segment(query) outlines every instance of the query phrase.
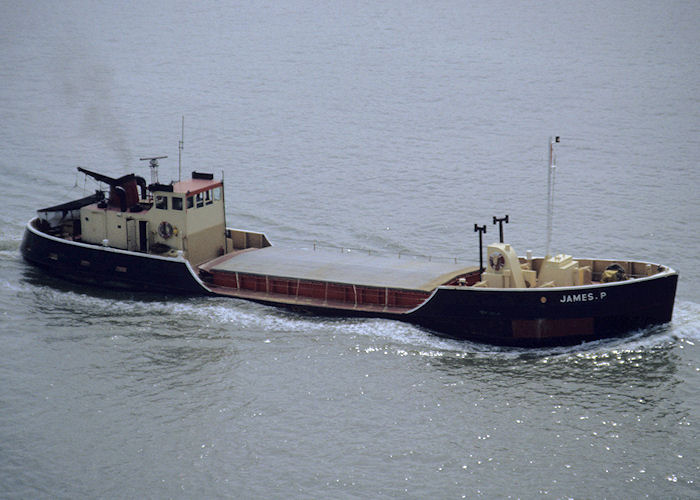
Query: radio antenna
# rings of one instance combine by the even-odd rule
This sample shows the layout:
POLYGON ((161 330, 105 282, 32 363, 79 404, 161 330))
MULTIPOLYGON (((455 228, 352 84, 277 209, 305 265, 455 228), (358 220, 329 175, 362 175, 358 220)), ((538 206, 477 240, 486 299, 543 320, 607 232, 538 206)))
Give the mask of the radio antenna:
POLYGON ((181 163, 182 157, 182 152, 184 148, 184 114, 182 117, 181 139, 179 142, 178 147, 179 151, 178 168, 178 181, 181 181, 181 169, 182 161, 181 163))

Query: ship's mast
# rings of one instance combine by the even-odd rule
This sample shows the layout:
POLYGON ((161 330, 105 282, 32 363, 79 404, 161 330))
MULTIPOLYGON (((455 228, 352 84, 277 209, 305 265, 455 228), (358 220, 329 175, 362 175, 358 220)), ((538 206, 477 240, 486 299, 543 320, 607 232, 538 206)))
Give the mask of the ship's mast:
POLYGON ((483 236, 487 231, 486 225, 479 226, 476 222, 474 225, 474 232, 479 232, 479 264, 480 262, 479 269, 479 277, 481 281, 481 276, 485 269, 483 265, 483 236))
POLYGON ((183 114, 182 119, 181 139, 179 142, 178 147, 179 151, 178 168, 178 181, 181 181, 181 168, 182 152, 184 148, 184 116, 183 114))
POLYGON ((546 256, 550 257, 550 250, 553 222, 554 198, 554 191, 556 167, 556 156, 554 150, 554 144, 560 142, 560 136, 549 137, 549 156, 548 179, 548 191, 547 214, 547 231, 546 256))

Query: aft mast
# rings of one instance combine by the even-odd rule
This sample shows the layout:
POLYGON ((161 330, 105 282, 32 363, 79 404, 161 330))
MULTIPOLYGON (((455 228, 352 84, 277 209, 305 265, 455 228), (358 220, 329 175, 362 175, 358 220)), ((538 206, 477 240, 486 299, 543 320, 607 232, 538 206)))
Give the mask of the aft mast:
POLYGON ((556 156, 554 150, 554 144, 560 142, 560 136, 550 137, 549 140, 549 155, 548 178, 548 191, 547 214, 547 230, 546 253, 546 257, 550 257, 550 249, 553 223, 554 197, 554 190, 556 167, 556 156))
POLYGON ((178 181, 179 183, 182 179, 181 178, 182 152, 184 148, 184 114, 182 117, 182 121, 181 138, 178 145, 179 154, 178 161, 178 181))

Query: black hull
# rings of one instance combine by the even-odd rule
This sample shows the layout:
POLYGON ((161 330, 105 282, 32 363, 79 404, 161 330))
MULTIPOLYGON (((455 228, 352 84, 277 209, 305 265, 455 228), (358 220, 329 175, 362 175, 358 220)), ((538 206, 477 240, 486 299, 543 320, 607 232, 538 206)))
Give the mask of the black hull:
POLYGON ((426 303, 408 314, 408 320, 435 330, 448 337, 513 346, 536 346, 569 345, 604 338, 620 336, 650 326, 671 322, 678 275, 671 270, 653 276, 620 282, 579 287, 507 290, 451 287, 438 288, 426 303))
POLYGON ((446 337, 502 345, 533 347, 574 344, 604 338, 622 336, 635 330, 671 321, 678 276, 673 270, 667 269, 652 276, 613 283, 575 287, 521 289, 494 289, 471 287, 440 287, 420 306, 407 312, 393 312, 336 306, 312 300, 278 300, 270 294, 261 293, 256 296, 243 296, 235 289, 210 289, 200 279, 187 261, 180 258, 168 258, 69 241, 46 234, 36 229, 31 222, 27 226, 20 250, 25 259, 54 275, 71 280, 103 287, 121 288, 159 293, 210 294, 239 298, 310 314, 329 316, 385 318, 418 324, 446 337))
POLYGON ((31 220, 25 230, 20 249, 25 260, 42 268, 52 275, 73 281, 103 287, 162 293, 195 294, 201 295, 210 292, 196 275, 189 263, 183 259, 169 258, 70 241, 46 234, 36 229, 31 220))
MULTIPOLYGON (((518 290, 463 287, 441 287, 422 305, 407 313, 396 313, 334 307, 303 299, 293 303, 279 301, 268 295, 262 294, 257 298, 237 296, 270 306, 282 307, 302 314, 341 317, 368 317, 389 319, 417 324, 445 337, 499 345, 525 347, 565 346, 606 338, 620 337, 649 326, 671 322, 678 276, 674 271, 668 270, 658 275, 615 283, 577 287, 546 288, 518 290)), ((237 297, 234 291, 226 295, 237 297)))

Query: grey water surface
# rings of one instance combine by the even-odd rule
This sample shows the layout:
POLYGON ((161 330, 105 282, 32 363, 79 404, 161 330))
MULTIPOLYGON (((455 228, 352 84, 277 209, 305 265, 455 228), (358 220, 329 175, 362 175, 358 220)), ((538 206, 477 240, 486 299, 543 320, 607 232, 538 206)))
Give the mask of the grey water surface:
POLYGON ((294 2, 115 2, 0 2, 0 498, 699 498, 700 234, 700 4, 694 1, 294 2), (505 237, 521 253, 546 251, 547 137, 558 134, 552 250, 582 257, 634 258, 671 265, 681 273, 673 322, 622 338, 548 350, 507 349, 440 338, 423 329, 392 321, 310 317, 236 300, 126 293, 80 286, 45 276, 21 260, 19 246, 25 225, 37 209, 89 194, 100 186, 76 172, 78 165, 113 176, 150 173, 139 157, 162 155, 160 181, 178 177, 178 144, 185 116, 182 171, 209 171, 225 178, 228 225, 262 231, 277 245, 344 247, 381 253, 479 261, 474 223, 488 224, 487 240, 497 235, 492 216, 510 215, 505 237))

